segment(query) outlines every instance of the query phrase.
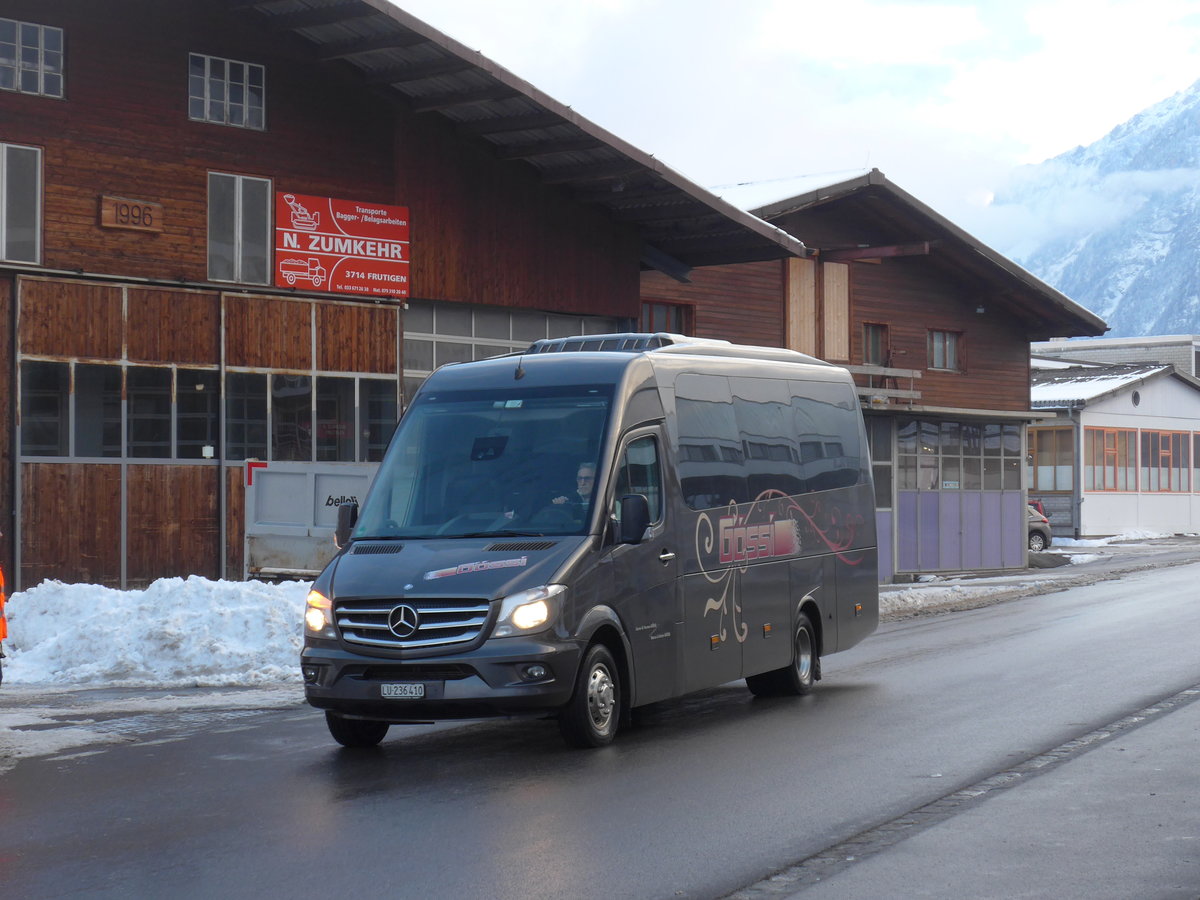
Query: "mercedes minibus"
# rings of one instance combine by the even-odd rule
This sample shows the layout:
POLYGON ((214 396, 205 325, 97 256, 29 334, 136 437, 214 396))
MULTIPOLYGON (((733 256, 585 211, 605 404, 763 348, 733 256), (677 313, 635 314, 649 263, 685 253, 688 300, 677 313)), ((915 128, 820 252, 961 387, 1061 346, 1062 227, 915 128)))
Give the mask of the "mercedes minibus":
POLYGON ((878 621, 877 551, 869 454, 854 384, 846 370, 795 352, 661 334, 621 334, 541 340, 522 353, 442 367, 428 378, 405 411, 361 509, 349 503, 339 508, 338 553, 318 577, 308 598, 301 662, 307 701, 324 710, 331 735, 346 747, 375 745, 393 724, 504 715, 554 715, 568 744, 587 747, 606 745, 636 707, 743 678, 755 695, 808 693, 821 676, 821 657, 851 647, 873 631, 878 621))

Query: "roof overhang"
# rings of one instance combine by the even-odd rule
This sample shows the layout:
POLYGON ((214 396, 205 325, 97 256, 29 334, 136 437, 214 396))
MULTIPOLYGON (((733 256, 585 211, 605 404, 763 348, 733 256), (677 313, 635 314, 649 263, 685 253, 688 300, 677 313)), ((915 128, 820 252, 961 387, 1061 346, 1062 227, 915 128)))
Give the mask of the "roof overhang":
POLYGON ((789 216, 837 203, 846 205, 865 220, 884 222, 897 237, 895 244, 881 247, 812 248, 823 259, 882 258, 911 255, 928 255, 934 263, 968 282, 986 281, 992 301, 999 301, 1025 324, 1030 339, 1101 335, 1109 328, 1105 321, 976 238, 888 180, 879 170, 873 169, 860 176, 820 187, 752 210, 757 215, 773 223, 789 216))
POLYGON ((683 280, 693 267, 808 255, 802 241, 725 201, 553 99, 499 65, 384 0, 223 0, 226 9, 274 34, 292 34, 311 48, 312 62, 355 80, 366 90, 380 93, 418 114, 443 117, 466 139, 487 142, 498 159, 535 168, 543 182, 572 193, 579 202, 604 207, 615 220, 635 230, 643 241, 642 264, 683 280))

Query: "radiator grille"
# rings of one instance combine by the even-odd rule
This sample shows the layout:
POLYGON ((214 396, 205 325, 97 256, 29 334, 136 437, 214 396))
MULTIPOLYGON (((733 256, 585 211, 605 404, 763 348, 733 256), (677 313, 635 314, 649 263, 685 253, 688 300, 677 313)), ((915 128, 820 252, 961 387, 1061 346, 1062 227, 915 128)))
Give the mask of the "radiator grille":
POLYGON ((352 644, 393 649, 430 648, 469 643, 479 636, 487 622, 490 609, 489 600, 477 598, 402 598, 404 599, 337 600, 334 607, 335 622, 343 639, 352 644))

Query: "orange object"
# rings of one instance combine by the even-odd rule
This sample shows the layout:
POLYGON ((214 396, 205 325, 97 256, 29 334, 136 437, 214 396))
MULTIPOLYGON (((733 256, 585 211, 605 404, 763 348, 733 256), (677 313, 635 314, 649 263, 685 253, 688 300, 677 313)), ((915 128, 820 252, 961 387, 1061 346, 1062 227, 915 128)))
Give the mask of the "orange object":
POLYGON ((7 637, 7 626, 4 614, 4 607, 6 599, 6 588, 3 570, 4 569, 0 568, 0 642, 7 637))

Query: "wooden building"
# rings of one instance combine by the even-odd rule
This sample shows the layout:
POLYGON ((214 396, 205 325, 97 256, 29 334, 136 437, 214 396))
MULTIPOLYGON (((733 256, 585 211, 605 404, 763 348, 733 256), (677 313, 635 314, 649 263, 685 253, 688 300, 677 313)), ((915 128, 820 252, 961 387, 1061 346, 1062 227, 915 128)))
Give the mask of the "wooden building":
POLYGON ((695 335, 790 347, 849 367, 855 374, 868 424, 876 480, 881 572, 882 576, 1020 567, 1026 562, 1024 459, 1026 423, 1040 417, 1030 406, 1030 341, 1104 333, 1106 323, 986 246, 886 179, 877 169, 866 174, 755 209, 755 214, 805 241, 810 256, 698 270, 685 285, 654 271, 642 275, 642 294, 647 314, 695 335))
POLYGON ((129 587, 167 576, 243 577, 246 487, 262 464, 368 463, 379 458, 406 392, 436 365, 525 346, 534 338, 629 327, 640 317, 639 272, 650 266, 681 275, 696 266, 803 255, 804 245, 723 201, 384 0, 7 0, 0 18, 0 317, 12 327, 0 346, 0 370, 11 376, 0 396, 0 559, 17 590, 48 578, 129 587), (657 230, 655 208, 665 202, 689 209, 669 234, 657 230))

